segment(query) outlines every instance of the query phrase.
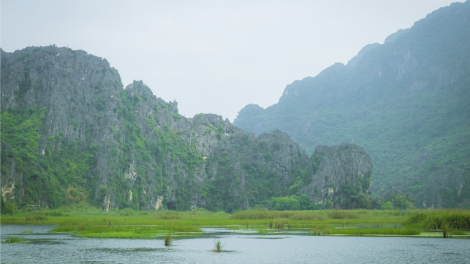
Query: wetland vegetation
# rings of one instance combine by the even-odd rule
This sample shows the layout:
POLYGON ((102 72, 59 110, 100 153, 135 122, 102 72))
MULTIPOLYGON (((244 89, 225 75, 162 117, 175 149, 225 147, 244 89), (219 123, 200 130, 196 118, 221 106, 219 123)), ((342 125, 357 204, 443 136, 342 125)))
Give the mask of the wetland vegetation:
POLYGON ((272 235, 289 232, 293 234, 361 236, 402 236, 461 237, 470 238, 470 210, 408 210, 404 211, 392 210, 335 210, 289 211, 248 210, 240 211, 230 214, 223 212, 213 212, 201 210, 180 212, 172 211, 135 211, 130 209, 105 211, 94 209, 73 210, 67 209, 45 210, 33 212, 18 212, 13 215, 2 215, 1 224, 18 224, 57 225, 50 232, 73 233, 80 237, 95 238, 133 238, 137 239, 160 238, 165 240, 165 245, 171 245, 173 238, 202 235, 202 228, 213 227, 222 228, 247 234, 272 235))
POLYGON ((4 240, 2 240, 2 243, 24 243, 27 241, 23 238, 15 237, 9 237, 4 240))

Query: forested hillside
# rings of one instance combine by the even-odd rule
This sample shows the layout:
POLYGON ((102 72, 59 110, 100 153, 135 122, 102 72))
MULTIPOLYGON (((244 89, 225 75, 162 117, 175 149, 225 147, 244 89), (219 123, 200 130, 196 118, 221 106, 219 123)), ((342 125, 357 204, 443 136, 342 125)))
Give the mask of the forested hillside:
POLYGON ((463 3, 456 3, 431 13, 408 29, 399 31, 389 36, 382 45, 372 44, 365 47, 345 65, 338 63, 322 71, 319 75, 294 82, 286 87, 278 103, 265 109, 255 105, 248 105, 240 111, 234 123, 238 127, 258 134, 279 129, 286 132, 310 154, 318 144, 333 145, 345 142, 352 142, 361 146, 370 154, 374 164, 373 177, 373 193, 382 196, 393 188, 413 193, 416 199, 415 206, 426 208, 435 207, 470 207, 470 13, 470 1, 463 3))
MULTIPOLYGON (((55 208, 69 205, 75 207, 94 205, 105 210, 129 208, 144 210, 162 209, 187 210, 201 207, 215 211, 223 210, 227 212, 257 206, 270 206, 270 199, 278 197, 282 201, 295 198, 312 179, 314 170, 307 170, 311 161, 305 152, 285 133, 279 130, 257 136, 253 133, 247 133, 215 114, 200 114, 188 119, 178 114, 177 102, 166 102, 159 98, 141 81, 135 81, 124 89, 118 71, 110 66, 107 60, 88 54, 84 51, 49 46, 45 47, 31 47, 11 53, 1 51, 1 194, 10 209, 14 203, 19 208, 34 204, 44 208, 55 208)), ((371 160, 362 149, 356 148, 362 159, 371 160)), ((340 182, 355 184, 355 179, 345 177, 340 182)), ((356 176, 359 172, 353 164, 346 164, 356 176)), ((316 200, 322 206, 328 200, 326 196, 316 200)), ((373 164, 361 167, 367 173, 373 164)), ((305 198, 307 208, 312 202, 305 198)), ((322 161, 312 158, 315 164, 322 161)))

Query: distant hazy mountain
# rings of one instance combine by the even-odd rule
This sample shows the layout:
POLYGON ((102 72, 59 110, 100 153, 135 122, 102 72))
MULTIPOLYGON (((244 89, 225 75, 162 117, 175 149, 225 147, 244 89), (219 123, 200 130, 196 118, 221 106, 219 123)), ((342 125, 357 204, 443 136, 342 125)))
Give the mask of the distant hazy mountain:
POLYGON ((278 103, 265 109, 255 105, 248 105, 240 111, 233 125, 258 134, 279 129, 286 132, 310 154, 318 144, 334 145, 344 142, 353 142, 364 147, 374 161, 373 180, 373 193, 383 195, 393 187, 415 194, 417 207, 443 207, 470 206, 470 30, 470 1, 463 3, 455 3, 431 13, 408 29, 399 31, 389 36, 382 45, 376 44, 367 45, 346 65, 338 63, 322 71, 319 75, 294 82, 286 87, 278 103))

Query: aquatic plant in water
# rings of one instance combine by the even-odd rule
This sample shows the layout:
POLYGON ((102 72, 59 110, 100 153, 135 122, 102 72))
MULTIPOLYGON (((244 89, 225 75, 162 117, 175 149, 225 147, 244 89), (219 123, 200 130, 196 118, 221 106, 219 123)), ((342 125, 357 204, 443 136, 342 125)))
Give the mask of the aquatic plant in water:
POLYGON ((216 239, 214 242, 214 250, 212 250, 216 252, 220 252, 222 251, 223 245, 221 241, 219 240, 221 239, 216 239))
POLYGON ((22 243, 26 242, 26 240, 22 238, 14 237, 9 237, 3 241, 1 242, 4 243, 22 243))
POLYGON ((329 226, 318 226, 309 231, 309 235, 316 236, 322 236, 331 235, 332 232, 332 228, 329 226))
POLYGON ((452 230, 448 225, 447 223, 443 222, 441 226, 442 226, 443 236, 443 238, 448 238, 452 237, 451 233, 449 232, 452 230))
POLYGON ((170 231, 165 237, 165 246, 171 246, 173 242, 172 241, 172 234, 170 231))
POLYGON ((261 235, 263 235, 272 234, 273 232, 272 230, 268 230, 265 228, 261 228, 257 230, 257 233, 261 235))

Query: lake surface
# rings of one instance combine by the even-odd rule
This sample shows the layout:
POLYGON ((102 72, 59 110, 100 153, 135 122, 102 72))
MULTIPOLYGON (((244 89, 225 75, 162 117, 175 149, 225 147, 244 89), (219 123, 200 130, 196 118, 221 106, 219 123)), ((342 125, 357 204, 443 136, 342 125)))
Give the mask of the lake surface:
POLYGON ((136 240, 124 239, 98 239, 78 238, 68 234, 57 234, 48 232, 54 226, 1 225, 2 240, 10 236, 22 237, 31 242, 25 243, 1 243, 1 263, 159 263, 319 263, 470 263, 470 239, 413 238, 409 237, 349 237, 290 235, 286 234, 262 236, 255 234, 248 235, 223 229, 207 228, 204 235, 196 238, 182 239, 174 239, 174 245, 168 248, 163 245, 163 239, 136 240), (219 239, 223 243, 225 252, 212 252, 215 239, 219 239), (32 230, 33 234, 24 235, 20 234, 25 230, 32 230))

